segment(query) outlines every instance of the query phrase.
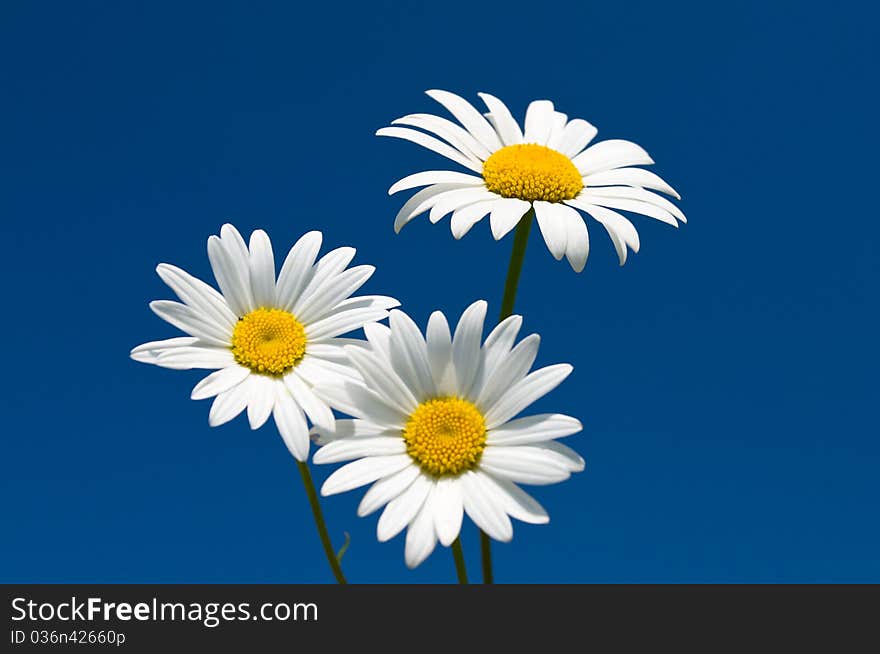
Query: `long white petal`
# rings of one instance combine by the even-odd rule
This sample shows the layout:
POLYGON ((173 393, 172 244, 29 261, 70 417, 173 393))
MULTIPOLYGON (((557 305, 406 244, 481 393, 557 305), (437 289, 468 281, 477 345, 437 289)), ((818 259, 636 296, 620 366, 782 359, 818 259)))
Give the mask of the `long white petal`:
POLYGON ((437 171, 436 170, 416 173, 403 178, 391 186, 388 191, 389 196, 401 191, 417 187, 438 184, 458 184, 466 186, 480 186, 484 185, 484 181, 482 177, 475 176, 453 171, 437 171))
POLYGON ((558 146, 559 151, 570 158, 574 157, 583 150, 596 135, 598 130, 593 125, 586 121, 581 119, 574 119, 567 124, 562 132, 558 146))
POLYGON ((231 328, 237 320, 237 316, 232 312, 223 296, 210 286, 204 282, 173 265, 163 263, 158 265, 156 270, 161 279, 176 293, 180 300, 197 311, 204 317, 212 320, 222 327, 231 328))
POLYGON ((306 335, 311 340, 317 341, 338 336, 353 331, 362 327, 367 323, 378 321, 387 317, 387 310, 371 308, 354 309, 329 316, 306 326, 306 335))
POLYGON ((440 90, 430 90, 425 93, 444 106, 478 141, 484 145, 490 153, 502 147, 501 142, 495 130, 476 108, 461 97, 449 92, 440 90))
POLYGON ((305 417, 301 409, 287 390, 279 385, 276 389, 277 393, 273 414, 274 420, 281 436, 288 449, 295 458, 301 462, 307 461, 310 447, 310 440, 305 417))
POLYGON ((494 118, 496 129, 504 145, 519 144, 523 142, 523 135, 520 127, 505 104, 497 98, 487 93, 477 93, 484 102, 494 118))
POLYGON ((395 473, 407 466, 412 465, 412 458, 406 453, 393 455, 363 458, 345 465, 330 475, 324 483, 321 489, 321 494, 327 496, 351 490, 395 473))
POLYGON ((564 444, 554 441, 547 441, 534 445, 559 456, 570 472, 579 472, 584 470, 585 466, 585 461, 576 451, 564 444))
MULTIPOLYGON (((379 519, 377 526, 377 538, 381 543, 389 540, 395 536, 413 520, 423 506, 433 487, 433 482, 420 473, 401 494, 389 502, 379 519)), ((433 523, 431 522, 431 530, 433 534, 433 523)))
POLYGON ((257 230, 251 234, 249 249, 249 265, 251 288, 254 302, 257 307, 274 307, 276 303, 275 282, 275 268, 274 257, 271 242, 265 231, 257 230))
POLYGON ((412 465, 390 476, 377 481, 370 488, 363 497, 356 512, 360 518, 371 514, 403 493, 421 474, 418 466, 412 465))
POLYGON ((590 189, 590 194, 594 196, 628 198, 652 204, 667 211, 680 221, 686 223, 687 219, 681 209, 665 198, 653 192, 640 188, 635 188, 627 186, 609 186, 590 189))
POLYGON ((412 391, 395 371, 391 368, 390 363, 370 352, 357 348, 349 347, 345 349, 351 360, 363 377, 367 387, 374 391, 384 399, 386 403, 408 415, 416 409, 418 402, 412 391))
POLYGON ((444 192, 442 196, 438 196, 429 213, 429 220, 433 223, 437 222, 450 212, 483 201, 496 200, 500 197, 484 188, 478 188, 468 187, 444 192))
POLYGON ((534 402, 558 386, 574 370, 570 364, 557 364, 542 368, 531 373, 508 390, 496 404, 485 411, 485 417, 488 429, 494 429, 515 416, 534 402))
POLYGON ((399 233, 402 228, 411 220, 429 210, 449 191, 471 188, 471 185, 451 184, 435 184, 419 191, 406 201, 395 217, 394 226, 395 233, 399 233))
POLYGON ((494 239, 499 240, 515 227, 531 206, 530 202, 514 198, 505 198, 497 201, 493 206, 490 218, 491 229, 494 239))
POLYGON ((249 254, 241 236, 233 226, 226 224, 221 229, 221 236, 209 236, 207 248, 210 263, 216 279, 225 299, 234 313, 239 317, 244 315, 254 308, 250 287, 248 258, 249 254))
POLYGON ((636 144, 626 140, 612 139, 594 144, 575 157, 572 161, 582 175, 586 176, 594 173, 624 166, 645 165, 654 163, 645 150, 636 144))
POLYGON ((334 426, 334 418, 331 410, 323 400, 319 398, 309 386, 296 373, 288 373, 284 378, 283 382, 297 403, 315 426, 321 429, 333 431, 334 426))
POLYGON ((594 194, 587 190, 583 190, 578 197, 568 201, 566 203, 589 213, 592 207, 599 206, 638 213, 661 221, 674 227, 678 227, 678 222, 670 213, 652 204, 632 199, 602 196, 594 194))
POLYGON ((220 346, 226 346, 230 344, 231 330, 219 326, 216 322, 206 319, 202 313, 187 305, 175 301, 165 300, 152 301, 149 305, 156 315, 181 330, 207 343, 220 346))
POLYGON ((250 373, 249 369, 236 364, 218 370, 210 374, 200 381, 193 389, 191 393, 191 399, 198 400, 210 398, 235 386, 242 382, 250 373))
POLYGON ((471 157, 482 161, 490 156, 489 150, 464 128, 444 118, 428 114, 411 114, 392 121, 392 125, 405 125, 419 128, 432 133, 446 141, 456 149, 471 157))
POLYGON ((584 269, 589 253, 589 235, 587 227, 582 217, 575 211, 567 214, 565 226, 567 238, 566 245, 566 257, 573 270, 579 273, 584 269))
POLYGON ((627 246, 631 247, 633 251, 638 252, 640 245, 638 233, 632 223, 623 216, 609 209, 594 205, 586 210, 599 222, 604 226, 617 252, 620 265, 624 265, 627 258, 627 246))
POLYGON ((313 267, 322 243, 322 234, 318 231, 311 231, 302 236, 292 247, 286 257, 277 281, 276 290, 276 295, 279 307, 288 310, 293 307, 300 294, 310 281, 313 273, 313 267))
POLYGON ((247 414, 250 426, 253 430, 260 428, 268 419, 272 412, 276 399, 277 387, 281 382, 265 375, 253 374, 243 383, 247 384, 248 400, 247 414))
POLYGON ((545 524, 549 522, 549 517, 545 509, 533 498, 511 481, 486 475, 497 488, 500 502, 505 511, 512 517, 531 524, 545 524))
POLYGON ((246 379, 245 381, 225 391, 218 394, 213 401, 209 414, 209 422, 210 426, 215 427, 223 424, 235 418, 246 408, 248 399, 246 384, 246 379))
POLYGON ((554 111, 553 103, 547 100, 537 100, 530 103, 528 106, 525 119, 524 143, 536 143, 542 145, 546 145, 553 125, 554 111))
POLYGON ((534 446, 518 446, 516 447, 496 447, 486 448, 481 457, 480 468, 493 475, 515 482, 536 485, 542 485, 560 482, 570 477, 570 471, 565 462, 560 455, 534 446))
POLYGON ((391 127, 378 129, 375 135, 392 137, 410 141, 435 152, 477 173, 482 173, 482 163, 475 159, 455 149, 449 145, 435 138, 423 133, 409 128, 391 127))
POLYGON ((571 435, 582 430, 582 423, 575 418, 561 414, 539 414, 513 420, 489 431, 487 435, 487 444, 505 446, 522 445, 546 441, 571 435))
POLYGON ((536 334, 532 334, 521 341, 497 366, 490 377, 488 377, 476 400, 477 407, 492 407, 511 386, 523 379, 532 366, 537 355, 540 342, 540 337, 536 334))
POLYGON ((507 542, 511 540, 513 535, 513 529, 507 514, 491 496, 491 490, 487 490, 486 475, 480 472, 469 471, 460 477, 462 487, 463 503, 464 509, 477 526, 492 538, 502 542, 507 542))
POLYGON ((439 479, 432 494, 432 511, 436 533, 441 544, 448 547, 458 536, 461 529, 463 514, 463 504, 460 484, 458 479, 447 477, 439 479))
POLYGON ((565 217, 558 212, 556 203, 537 201, 533 204, 540 229, 546 244, 552 255, 556 260, 560 260, 565 254, 567 239, 565 217))
POLYGON ((463 237, 475 224, 492 211, 499 198, 493 197, 486 201, 478 202, 458 209, 453 213, 450 224, 451 230, 454 238, 459 239, 463 237))
POLYGON ((236 364, 231 350, 226 347, 214 347, 197 345, 195 346, 166 349, 156 355, 154 364, 166 368, 179 370, 200 369, 220 369, 236 364))
POLYGON ((621 184, 642 187, 661 191, 676 198, 681 199, 677 191, 656 174, 651 171, 639 168, 618 168, 596 173, 584 177, 584 184, 589 188, 621 184))
POLYGON ((166 351, 179 348, 187 348, 198 343, 198 339, 194 337, 174 337, 167 339, 147 342, 133 348, 130 352, 130 356, 133 360, 144 363, 156 364, 158 355, 166 351))
POLYGON ((426 342, 418 327, 407 314, 398 310, 390 311, 391 338, 389 342, 389 352, 391 365, 419 402, 428 397, 436 395, 436 391, 428 358, 426 342))
POLYGON ((375 267, 371 265, 361 265, 349 269, 329 279, 319 288, 307 296, 304 294, 293 312, 301 322, 306 323, 314 322, 333 312, 339 303, 348 298, 360 288, 372 275, 375 271, 375 267))
POLYGON ((435 311, 430 316, 426 333, 427 354, 435 387, 439 395, 451 395, 456 391, 455 370, 452 364, 452 343, 449 325, 444 315, 439 311, 435 311))
POLYGON ((406 453, 406 444, 403 437, 383 436, 375 437, 351 438, 334 440, 317 451, 313 456, 313 461, 317 464, 324 464, 348 461, 365 457, 370 457, 401 454, 406 453))
POLYGON ((476 378, 480 362, 480 351, 483 327, 487 309, 487 303, 482 299, 471 304, 463 313, 456 328, 452 342, 452 360, 455 372, 457 391, 462 397, 467 397, 476 378))
POLYGON ((433 522, 433 515, 431 498, 429 495, 418 514, 410 524, 406 535, 405 552, 405 564, 411 569, 415 568, 425 560, 433 551, 436 545, 436 534, 433 522))

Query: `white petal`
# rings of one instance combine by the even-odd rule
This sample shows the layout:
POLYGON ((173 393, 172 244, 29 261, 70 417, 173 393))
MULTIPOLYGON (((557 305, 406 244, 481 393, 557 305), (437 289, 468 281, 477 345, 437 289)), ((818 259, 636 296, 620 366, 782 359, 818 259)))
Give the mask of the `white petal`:
POLYGON ((276 303, 275 290, 275 270, 274 257, 270 239, 264 230, 256 230, 251 234, 249 250, 249 265, 251 289, 254 302, 257 307, 274 307, 276 303))
POLYGON ((213 321, 222 328, 232 328, 237 320, 237 316, 231 310, 221 294, 204 282, 187 273, 183 270, 172 265, 163 263, 156 267, 157 272, 161 279, 176 293, 180 300, 194 309, 205 318, 213 321))
POLYGON ((529 444, 546 441, 571 435, 582 430, 582 423, 575 418, 561 414, 539 414, 510 421, 490 431, 487 435, 487 445, 509 446, 529 444))
POLYGON ((407 415, 416 409, 418 402, 412 391, 395 371, 391 367, 387 361, 371 352, 365 351, 359 348, 347 347, 346 351, 350 359, 361 374, 367 387, 383 398, 386 403, 407 415))
POLYGON ((405 563, 411 569, 415 568, 432 553, 436 545, 436 540, 430 496, 424 503, 416 518, 410 524, 406 535, 405 554, 405 563))
POLYGON ((461 239, 470 229, 486 215, 492 211, 498 199, 496 196, 489 200, 475 203, 458 209, 453 213, 450 224, 452 233, 455 239, 461 239))
POLYGON ((395 310, 390 312, 391 338, 389 343, 390 349, 390 361, 393 368, 412 392, 415 398, 419 401, 436 394, 435 388, 427 355, 427 348, 425 340, 418 327, 411 318, 401 311, 395 310))
POLYGON ((164 350, 157 355, 153 363, 161 367, 180 370, 199 369, 218 369, 236 365, 234 358, 230 349, 225 347, 223 348, 198 345, 190 347, 181 347, 164 350))
POLYGON ((571 364, 557 364, 542 368, 531 373, 508 390, 506 394, 493 406, 486 411, 485 416, 488 429, 494 429, 515 416, 524 409, 559 385, 573 370, 571 364))
POLYGON ((527 523, 536 524, 545 524, 549 522, 549 517, 545 509, 533 498, 511 481, 485 475, 492 483, 497 486, 500 503, 504 509, 510 516, 527 523))
POLYGON ((600 142, 591 146, 571 160, 583 176, 598 172, 624 166, 645 165, 654 163, 645 150, 636 144, 625 140, 614 139, 600 142))
POLYGON ((557 210, 558 204, 542 201, 537 201, 533 204, 540 229, 546 244, 554 258, 560 260, 564 255, 566 249, 567 237, 565 218, 557 210))
POLYGON ((480 472, 468 471, 459 478, 462 484, 463 506, 468 515, 478 527, 493 539, 506 543, 512 539, 513 531, 512 526, 506 512, 493 499, 490 488, 487 490, 486 475, 480 472))
POLYGON ((452 344, 450 330, 445 316, 439 311, 434 311, 429 319, 426 335, 427 356, 436 390, 441 395, 450 395, 455 393, 456 386, 455 381, 455 371, 452 365, 452 344))
POLYGON ((334 418, 331 410, 324 401, 317 396, 310 387, 295 372, 285 375, 283 382, 297 403, 316 427, 332 431, 334 427, 334 418))
POLYGON ((483 300, 479 300, 470 305, 463 313, 456 328, 452 343, 452 361, 454 366, 457 391, 462 397, 467 397, 476 378, 480 362, 480 347, 484 322, 488 304, 483 300))
POLYGON ((279 386, 276 390, 276 399, 273 414, 274 420, 281 436, 288 449, 295 458, 301 462, 307 461, 310 447, 310 440, 305 416, 287 389, 279 386))
POLYGON ((302 236, 293 246, 286 257, 277 281, 276 290, 277 303, 279 307, 288 310, 293 307, 300 294, 310 281, 313 273, 313 266, 321 246, 322 240, 322 234, 318 231, 311 231, 302 236))
POLYGON ((149 306, 157 316, 181 330, 200 339, 206 343, 221 346, 226 346, 230 344, 231 330, 222 328, 215 322, 204 317, 202 313, 185 304, 168 300, 158 300, 150 302, 149 306))
POLYGON ((360 385, 353 383, 345 383, 341 385, 329 385, 316 390, 320 397, 333 407, 349 415, 367 420, 371 422, 389 428, 402 429, 410 415, 390 405, 376 393, 360 385))
POLYGON ((268 419, 272 412, 276 401, 277 387, 280 382, 274 378, 258 374, 253 374, 246 380, 248 395, 248 416, 250 427, 254 430, 260 428, 268 419))
POLYGON ((441 104, 481 143, 491 152, 501 148, 502 144, 496 132, 477 109, 464 99, 450 92, 439 90, 430 90, 425 93, 441 104))
POLYGON ((367 323, 378 321, 387 317, 387 311, 374 308, 364 308, 362 309, 355 309, 331 315, 316 322, 306 326, 306 334, 309 340, 317 341, 341 335, 363 327, 367 323))
POLYGON ((357 513, 359 517, 365 517, 396 498, 406 490, 421 474, 418 467, 414 465, 407 467, 395 474, 375 482, 363 497, 358 507, 357 513))
POLYGON ((526 112, 525 125, 524 142, 529 143, 536 143, 542 145, 546 145, 553 125, 554 111, 553 103, 547 100, 536 100, 529 104, 526 112))
POLYGON ((566 125, 561 135, 558 146, 558 150, 563 154, 571 158, 577 155, 594 138, 597 133, 598 129, 586 121, 581 119, 574 119, 566 125))
POLYGON ((455 189, 444 193, 436 198, 436 201, 430 209, 429 220, 433 223, 437 222, 450 212, 466 207, 478 202, 496 200, 500 197, 483 188, 470 188, 455 189))
POLYGON ((216 279, 226 301, 237 316, 243 316, 254 308, 250 290, 248 252, 241 235, 230 225, 226 224, 221 229, 221 237, 211 236, 208 240, 207 250, 210 262, 216 279))
POLYGON ((497 98, 487 93, 478 93, 491 113, 494 120, 496 129, 504 145, 519 144, 523 142, 523 135, 520 127, 505 104, 497 98))
POLYGON ((334 313, 340 312, 351 309, 360 308, 388 309, 400 306, 400 301, 395 298, 389 296, 375 295, 365 295, 363 296, 358 296, 347 299, 339 303, 334 309, 334 313))
POLYGON ((435 138, 421 132, 412 129, 396 127, 386 127, 377 130, 376 135, 394 137, 410 141, 435 152, 477 173, 482 173, 482 163, 478 160, 459 151, 447 144, 435 138))
POLYGON ((432 133, 446 141, 456 149, 468 156, 483 161, 491 155, 488 149, 466 130, 460 126, 444 118, 428 114, 412 114, 392 121, 392 125, 405 125, 419 128, 432 133))
MULTIPOLYGON (((379 519, 377 526, 377 538, 381 543, 389 540, 395 536, 412 521, 424 504, 433 487, 433 482, 420 473, 401 494, 389 502, 379 519)), ((430 522, 431 531, 433 535, 433 522, 430 522)))
POLYGON ((621 184, 648 188, 661 191, 680 200, 680 194, 655 173, 641 168, 618 168, 588 175, 584 179, 584 184, 589 188, 621 184))
POLYGON ((478 378, 474 385, 474 394, 480 394, 487 380, 493 375, 497 365, 507 357, 510 351, 522 324, 522 317, 518 315, 512 315, 501 322, 494 328, 484 342, 481 353, 482 363, 478 378))
POLYGON ((453 171, 427 171, 413 174, 412 174, 398 181, 388 190, 388 194, 392 195, 400 191, 422 186, 441 184, 453 184, 467 186, 484 186, 484 180, 480 177, 475 176, 453 171))
POLYGON ((401 208, 395 218, 394 227, 395 233, 399 233, 402 228, 410 221, 414 218, 429 210, 441 199, 446 192, 471 187, 470 185, 452 184, 435 184, 424 189, 414 194, 401 208))
POLYGON ((536 334, 532 334, 521 341, 509 354, 500 361, 495 369, 487 379, 476 400, 477 406, 485 408, 493 407, 510 387, 523 379, 532 366, 537 355, 540 342, 540 337, 536 334))
POLYGON ((546 142, 546 146, 559 152, 560 143, 565 126, 567 123, 567 115, 563 113, 554 111, 553 117, 551 121, 551 126, 550 133, 546 142))
POLYGON ((487 447, 483 452, 480 463, 480 468, 493 475, 515 482, 537 485, 542 485, 560 482, 568 478, 570 473, 565 461, 560 455, 535 446, 517 446, 515 447, 487 447))
POLYGON ((559 456, 562 460, 567 469, 571 472, 580 472, 584 470, 585 466, 585 461, 575 450, 563 444, 556 441, 548 441, 536 445, 536 446, 559 456))
POLYGON ((638 233, 630 221, 621 215, 609 209, 594 205, 587 210, 593 217, 604 226, 618 254, 620 265, 624 265, 627 258, 627 246, 631 247, 633 251, 638 252, 640 245, 638 233))
POLYGON ((515 227, 531 206, 530 202, 514 198, 505 198, 497 201, 493 206, 490 219, 492 234, 495 239, 499 240, 515 227))
POLYGON ((319 445, 325 445, 338 440, 356 439, 368 437, 400 435, 400 430, 395 430, 360 419, 341 419, 336 421, 331 432, 315 427, 310 431, 314 441, 319 445))
POLYGON ((371 350, 386 361, 390 361, 391 357, 390 352, 391 331, 389 327, 383 324, 374 322, 364 325, 364 332, 371 350))
POLYGON ((582 217, 576 212, 570 212, 566 218, 566 233, 567 237, 566 246, 566 257, 573 270, 579 273, 584 269, 589 253, 589 235, 587 227, 582 217))
POLYGON ((215 427, 230 421, 240 414, 247 406, 248 397, 246 385, 246 382, 243 382, 232 388, 218 394, 213 401, 209 414, 209 422, 210 426, 215 427))
POLYGON ((330 475, 324 483, 321 490, 322 495, 326 496, 341 493, 373 482, 379 479, 393 474, 412 464, 412 458, 406 453, 393 455, 363 458, 343 466, 330 475))
POLYGON ((216 371, 207 376, 198 383, 193 389, 191 395, 191 399, 196 400, 206 399, 212 397, 233 387, 244 381, 250 375, 250 370, 239 365, 235 364, 216 371))
POLYGON ((137 346, 131 350, 130 356, 133 360, 144 363, 157 364, 156 359, 158 355, 166 351, 179 348, 187 348, 199 342, 197 338, 193 337, 176 337, 168 339, 147 342, 137 346))
POLYGON ((672 226, 679 227, 676 219, 668 212, 652 204, 640 201, 623 198, 610 197, 597 195, 585 190, 576 198, 566 202, 570 205, 590 213, 592 208, 598 205, 604 207, 634 212, 654 218, 672 226))
POLYGON ((384 436, 338 439, 333 441, 319 449, 313 456, 313 461, 317 464, 324 464, 348 461, 365 457, 372 457, 407 453, 405 439, 399 436, 384 436))
POLYGON ((303 323, 314 322, 324 317, 336 308, 339 303, 348 298, 362 286, 372 275, 375 271, 375 267, 370 265, 361 265, 349 269, 329 279, 320 287, 315 289, 307 297, 305 293, 298 302, 293 314, 303 323))
POLYGON ((665 198, 653 192, 640 188, 635 188, 627 186, 609 186, 590 189, 590 195, 594 196, 628 198, 648 203, 656 206, 667 211, 680 221, 686 223, 687 219, 681 209, 665 198))
POLYGON ((432 494, 432 511, 436 533, 441 544, 448 547, 458 536, 462 526, 463 510, 462 495, 458 480, 454 478, 445 477, 439 479, 432 494))

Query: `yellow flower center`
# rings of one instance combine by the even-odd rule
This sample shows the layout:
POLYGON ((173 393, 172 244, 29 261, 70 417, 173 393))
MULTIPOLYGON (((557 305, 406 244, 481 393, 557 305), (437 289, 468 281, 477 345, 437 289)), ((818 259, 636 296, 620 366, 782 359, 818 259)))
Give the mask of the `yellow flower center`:
POLYGON ((233 331, 232 340, 232 351, 237 362, 256 372, 271 375, 280 376, 298 364, 305 354, 307 340, 303 325, 289 312, 273 308, 259 308, 240 318, 233 331))
POLYGON ((408 453, 424 472, 435 476, 459 474, 476 466, 485 447, 486 439, 486 426, 484 418, 475 405, 466 400, 452 397, 427 400, 421 403, 409 417, 403 433, 408 453))
POLYGON ((580 173, 568 157, 553 149, 538 144, 519 144, 504 147, 496 151, 483 163, 483 176, 487 189, 506 198, 516 198, 528 201, 541 200, 551 202, 558 202, 575 198, 584 187, 580 173))

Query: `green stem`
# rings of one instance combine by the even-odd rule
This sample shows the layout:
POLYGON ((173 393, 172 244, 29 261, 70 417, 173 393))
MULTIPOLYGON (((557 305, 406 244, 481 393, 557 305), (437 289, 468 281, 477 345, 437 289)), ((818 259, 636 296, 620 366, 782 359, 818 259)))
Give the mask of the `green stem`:
POLYGON ((338 584, 347 584, 338 559, 333 548, 322 513, 317 492, 311 476, 308 463, 297 461, 297 465, 299 469, 310 505, 313 513, 314 519, 325 554, 338 584))
POLYGON ((460 537, 457 537, 452 544, 452 551, 455 563, 457 576, 459 584, 466 585, 468 584, 468 580, 460 537))
MULTIPOLYGON (((499 319, 499 323, 510 316, 513 312, 517 290, 526 250, 530 231, 535 214, 534 208, 530 208, 517 225, 503 295, 499 319)), ((481 554, 484 584, 493 584, 493 574, 491 548, 491 540, 486 533, 480 531, 481 554)))

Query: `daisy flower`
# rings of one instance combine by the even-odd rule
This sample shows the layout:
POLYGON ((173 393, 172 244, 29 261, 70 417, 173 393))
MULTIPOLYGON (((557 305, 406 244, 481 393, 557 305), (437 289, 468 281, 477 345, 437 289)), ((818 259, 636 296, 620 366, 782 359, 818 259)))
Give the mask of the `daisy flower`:
POLYGON ((465 512, 490 537, 509 542, 513 534, 510 516, 535 525, 548 522, 546 510, 515 484, 547 484, 559 482, 585 467, 581 456, 555 440, 582 430, 579 420, 558 413, 515 418, 520 412, 561 383, 573 369, 569 364, 552 365, 529 373, 537 353, 540 337, 533 333, 513 346, 523 320, 517 314, 501 322, 482 343, 482 334, 487 305, 479 300, 465 310, 452 336, 444 314, 435 311, 429 319, 426 337, 405 313, 395 310, 390 313, 390 327, 374 324, 364 327, 371 348, 346 347, 352 362, 363 377, 363 384, 350 383, 333 389, 338 407, 355 419, 337 421, 335 434, 316 428, 320 448, 313 457, 315 463, 351 462, 332 473, 322 487, 322 495, 336 494, 372 483, 360 504, 358 514, 363 517, 385 506, 377 525, 378 540, 387 541, 407 527, 405 558, 408 567, 415 567, 431 554, 438 540, 447 547, 458 537, 465 512))
POLYGON ((332 250, 315 263, 323 239, 317 230, 304 234, 290 250, 277 277, 271 241, 263 230, 253 231, 248 245, 232 225, 227 224, 207 242, 209 260, 222 294, 179 268, 163 263, 156 268, 160 277, 182 301, 157 300, 150 303, 150 308, 161 318, 189 335, 146 343, 130 351, 133 359, 167 368, 215 370, 193 387, 192 400, 214 398, 209 415, 210 426, 218 426, 233 419, 246 409, 251 429, 260 428, 272 414, 284 442, 297 460, 306 461, 310 444, 306 416, 315 425, 332 430, 334 417, 322 390, 346 378, 359 379, 349 365, 343 347, 357 341, 338 337, 388 315, 386 310, 399 304, 395 299, 382 296, 349 297, 374 273, 374 266, 361 265, 346 269, 356 251, 348 246, 332 250))
POLYGON ((580 272, 585 266, 590 246, 587 228, 579 210, 589 215, 605 228, 623 266, 627 257, 627 248, 639 251, 639 236, 633 224, 616 210, 642 214, 677 227, 678 221, 687 222, 684 213, 671 202, 648 188, 681 199, 677 192, 657 175, 640 167, 654 162, 641 146, 626 140, 606 140, 588 147, 598 130, 584 119, 572 119, 554 109, 552 101, 536 100, 528 105, 523 130, 502 101, 487 93, 478 93, 489 111, 483 114, 461 97, 443 90, 431 90, 426 93, 446 108, 460 124, 431 114, 410 114, 391 122, 393 126, 380 129, 375 134, 409 140, 448 158, 477 175, 454 171, 431 170, 407 176, 390 187, 389 194, 424 186, 401 207, 394 224, 395 231, 425 211, 433 224, 451 212, 451 231, 458 240, 488 214, 492 233, 496 241, 506 235, 532 208, 547 246, 557 261, 565 256, 574 270, 580 272))

